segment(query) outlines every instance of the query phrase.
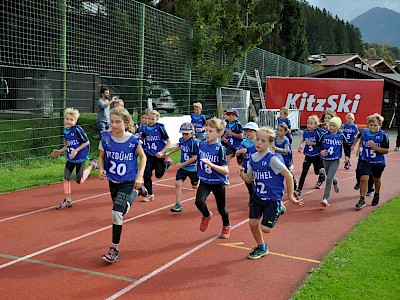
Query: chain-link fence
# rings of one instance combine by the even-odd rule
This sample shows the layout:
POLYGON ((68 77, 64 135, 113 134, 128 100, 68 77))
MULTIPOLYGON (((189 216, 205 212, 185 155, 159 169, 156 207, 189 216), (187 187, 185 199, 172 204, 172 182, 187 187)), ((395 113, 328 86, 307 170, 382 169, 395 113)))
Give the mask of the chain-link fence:
MULTIPOLYGON (((189 113, 193 102, 202 102, 204 113, 209 117, 217 114, 216 91, 209 82, 200 79, 192 69, 190 56, 192 29, 188 22, 132 0, 99 0, 95 1, 59 0, 15 1, 3 0, 0 14, 0 165, 33 158, 48 157, 53 148, 59 148, 62 143, 63 112, 66 107, 75 107, 82 113, 95 114, 101 86, 108 86, 112 95, 117 95, 124 100, 126 108, 133 114, 145 108, 150 98, 154 108, 167 113, 189 113)), ((265 76, 297 76, 314 70, 256 48, 238 63, 238 73, 247 70, 247 80, 242 80, 239 87, 253 90, 257 85, 250 80, 255 68, 259 69, 265 83, 265 76)), ((230 85, 236 86, 237 76, 230 85)), ((94 126, 94 121, 89 125, 94 126)))

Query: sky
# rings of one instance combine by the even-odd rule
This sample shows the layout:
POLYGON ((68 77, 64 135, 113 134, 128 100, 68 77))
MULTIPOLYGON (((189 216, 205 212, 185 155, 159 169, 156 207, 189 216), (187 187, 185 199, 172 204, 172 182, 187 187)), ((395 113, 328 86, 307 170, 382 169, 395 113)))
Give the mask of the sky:
POLYGON ((333 16, 337 15, 341 19, 351 22, 354 18, 375 7, 381 7, 393 10, 400 13, 400 0, 342 0, 306 0, 310 5, 318 7, 322 10, 324 8, 330 12, 333 16))

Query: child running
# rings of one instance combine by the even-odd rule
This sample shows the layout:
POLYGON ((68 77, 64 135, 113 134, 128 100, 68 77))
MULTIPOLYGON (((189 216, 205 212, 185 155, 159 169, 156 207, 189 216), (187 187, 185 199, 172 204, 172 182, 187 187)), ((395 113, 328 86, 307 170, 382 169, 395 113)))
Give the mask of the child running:
POLYGON ((291 127, 291 123, 288 117, 289 113, 289 109, 286 107, 282 107, 279 112, 279 116, 277 119, 277 126, 282 123, 285 123, 287 126, 287 130, 285 134, 286 137, 288 138, 289 144, 292 144, 292 138, 291 127))
POLYGON ((316 186, 316 188, 321 188, 322 183, 325 181, 325 170, 323 169, 323 165, 322 160, 319 153, 319 149, 317 143, 320 138, 320 132, 318 128, 319 124, 319 119, 317 115, 313 115, 308 117, 307 124, 307 129, 303 133, 303 137, 298 148, 299 153, 303 152, 305 156, 302 167, 302 171, 296 193, 299 196, 301 196, 303 186, 311 164, 313 165, 315 175, 319 176, 316 186), (302 147, 305 142, 304 148, 302 147))
POLYGON ((329 199, 332 184, 333 182, 334 190, 337 194, 340 190, 338 180, 335 175, 339 166, 340 160, 342 156, 343 148, 343 144, 348 142, 347 141, 343 133, 340 129, 342 124, 340 117, 332 117, 329 121, 329 131, 322 135, 319 142, 320 146, 320 153, 322 157, 323 163, 324 168, 326 173, 326 184, 323 199, 320 204, 324 207, 328 207, 329 205, 328 199, 329 199))
POLYGON ((206 121, 206 140, 201 141, 199 145, 199 151, 197 163, 197 173, 200 180, 199 186, 197 190, 195 203, 198 210, 202 213, 202 217, 200 227, 200 231, 206 231, 213 216, 212 212, 208 208, 206 204, 207 198, 212 191, 216 200, 218 211, 222 218, 222 231, 219 238, 225 239, 230 236, 231 228, 228 211, 226 209, 225 183, 229 170, 226 159, 225 148, 219 140, 223 133, 225 126, 225 122, 217 118, 213 118, 206 121))
POLYGON ((358 128, 354 123, 355 118, 353 113, 347 113, 345 117, 346 122, 342 127, 342 131, 344 134, 346 138, 348 143, 343 144, 345 157, 345 162, 344 167, 346 170, 350 169, 351 164, 350 162, 351 148, 354 142, 354 138, 358 133, 358 128))
POLYGON ((155 177, 158 179, 162 178, 166 171, 173 163, 171 159, 167 157, 164 160, 164 155, 170 147, 171 143, 168 135, 163 124, 157 122, 160 116, 159 112, 152 110, 148 114, 148 124, 144 128, 142 135, 145 140, 144 144, 145 144, 144 150, 147 158, 145 171, 144 174, 144 185, 148 192, 148 196, 142 199, 143 202, 148 202, 154 200, 154 194, 152 188, 152 178, 151 180, 153 169, 155 172, 155 177))
MULTIPOLYGON (((293 170, 292 147, 287 136, 288 128, 286 123, 283 122, 277 125, 277 135, 275 138, 274 143, 271 147, 277 154, 282 155, 283 160, 285 165, 288 169, 292 175, 294 184, 294 190, 297 191, 297 181, 294 175, 293 170)), ((299 197, 295 191, 293 194, 294 198, 299 199, 299 197)))
POLYGON ((253 259, 257 259, 268 254, 268 249, 267 245, 264 241, 263 232, 268 234, 276 224, 281 213, 281 203, 284 193, 284 180, 286 180, 286 187, 289 201, 302 206, 303 202, 294 198, 293 195, 294 189, 292 175, 283 162, 277 155, 269 151, 275 139, 275 133, 273 129, 269 127, 261 127, 256 134, 256 153, 252 154, 249 163, 247 173, 244 172, 244 168, 239 168, 239 173, 242 179, 248 184, 255 180, 255 190, 250 200, 249 222, 252 234, 258 245, 249 253, 248 258, 253 259))
POLYGON ((205 129, 206 117, 201 113, 202 111, 202 104, 199 102, 197 102, 193 104, 194 112, 190 114, 191 119, 191 123, 192 123, 195 129, 195 138, 200 141, 201 140, 205 139, 205 129))
POLYGON ((72 172, 76 167, 76 182, 79 184, 84 183, 88 177, 92 169, 98 169, 98 164, 94 159, 90 159, 89 167, 84 170, 85 162, 89 159, 88 156, 90 149, 90 143, 87 135, 84 129, 78 125, 76 125, 80 115, 78 110, 73 108, 66 108, 64 115, 64 134, 65 146, 60 149, 54 149, 51 153, 51 157, 56 157, 65 152, 66 154, 66 164, 64 170, 64 178, 63 183, 65 198, 56 208, 59 209, 69 208, 73 206, 72 199, 72 193, 70 180, 72 172))
POLYGON ((171 212, 181 212, 183 209, 181 203, 182 189, 182 185, 188 176, 189 178, 193 189, 197 188, 199 180, 195 167, 197 159, 198 151, 198 145, 197 141, 193 138, 194 136, 195 129, 192 123, 186 122, 181 125, 179 133, 182 133, 182 137, 179 140, 179 144, 174 148, 165 154, 165 158, 166 157, 180 150, 181 152, 181 158, 180 163, 174 164, 174 168, 178 169, 176 176, 175 188, 176 204, 171 208, 171 212))
MULTIPOLYGON (((235 155, 236 151, 243 139, 243 129, 242 125, 238 119, 240 113, 235 109, 226 112, 229 117, 229 121, 226 126, 226 131, 222 139, 227 141, 227 149, 226 154, 228 166, 230 161, 235 155)), ((238 164, 242 164, 241 157, 242 156, 238 156, 237 159, 238 164)))
POLYGON ((123 108, 113 108, 110 112, 110 124, 112 132, 104 131, 99 146, 100 153, 99 158, 99 165, 100 169, 99 178, 102 180, 106 178, 109 180, 109 187, 113 203, 112 214, 112 243, 108 253, 101 258, 110 263, 114 263, 118 261, 119 257, 119 252, 118 248, 122 230, 123 218, 128 212, 133 202, 138 195, 146 196, 147 192, 143 186, 143 176, 146 160, 146 156, 141 145, 142 143, 138 137, 132 134, 133 130, 133 124, 129 112, 123 108), (140 160, 139 169, 137 161, 138 156, 140 160))
POLYGON ((378 204, 380 199, 379 195, 381 186, 381 177, 386 165, 386 160, 385 156, 389 151, 389 139, 387 133, 381 130, 382 125, 384 118, 376 113, 367 117, 368 128, 362 129, 360 138, 361 148, 361 166, 360 171, 361 171, 360 194, 360 199, 356 205, 359 210, 366 206, 365 199, 369 176, 372 175, 374 179, 375 191, 371 205, 374 206, 378 204))
MULTIPOLYGON (((247 169, 251 154, 255 153, 256 151, 255 145, 256 133, 259 129, 258 125, 254 122, 248 122, 244 127, 244 131, 246 135, 246 137, 241 143, 236 152, 236 156, 243 155, 242 167, 244 168, 244 172, 247 173, 247 169)), ((253 194, 254 190, 254 182, 250 182, 252 183, 245 183, 248 190, 250 196, 253 194)))

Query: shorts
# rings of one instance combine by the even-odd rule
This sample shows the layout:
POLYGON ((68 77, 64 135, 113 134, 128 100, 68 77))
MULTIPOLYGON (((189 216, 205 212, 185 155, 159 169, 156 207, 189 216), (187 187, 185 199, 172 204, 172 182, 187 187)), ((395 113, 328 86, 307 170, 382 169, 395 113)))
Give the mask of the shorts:
POLYGON ((264 201, 259 198, 254 192, 250 197, 250 201, 249 206, 250 206, 249 215, 249 219, 259 219, 263 216, 261 224, 267 227, 272 228, 276 225, 280 215, 281 203, 280 201, 264 201))
POLYGON ((197 186, 199 179, 196 171, 193 171, 193 172, 180 168, 177 172, 176 177, 176 181, 180 180, 185 181, 188 176, 190 180, 192 185, 193 186, 197 186))
POLYGON ((351 153, 351 148, 353 144, 354 143, 343 143, 343 148, 345 156, 346 157, 350 157, 351 153))
POLYGON ((227 145, 226 148, 226 153, 227 157, 229 155, 235 156, 237 149, 233 148, 231 145, 227 145))
POLYGON ((133 202, 133 200, 134 194, 132 193, 134 189, 134 181, 123 182, 121 183, 115 183, 111 181, 109 181, 109 185, 111 197, 113 202, 113 208, 112 210, 122 213, 122 215, 125 215, 129 210, 133 202))
POLYGON ((372 164, 364 160, 360 160, 360 168, 359 168, 361 175, 371 175, 375 178, 381 178, 381 176, 385 168, 385 165, 383 164, 372 164))

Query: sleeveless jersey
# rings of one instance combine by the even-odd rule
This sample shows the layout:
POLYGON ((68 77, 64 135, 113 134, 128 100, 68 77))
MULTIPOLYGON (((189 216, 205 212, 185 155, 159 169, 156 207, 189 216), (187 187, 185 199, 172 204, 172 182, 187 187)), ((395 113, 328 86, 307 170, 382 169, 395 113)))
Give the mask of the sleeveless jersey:
MULTIPOLYGON (((286 123, 288 127, 288 129, 291 129, 291 123, 289 119, 287 118, 286 118, 282 120, 279 116, 277 119, 277 125, 278 125, 282 123, 286 123)), ((293 138, 291 133, 284 135, 290 140, 288 141, 292 141, 292 137, 293 138)))
MULTIPOLYGON (((227 123, 226 130, 231 129, 231 131, 237 134, 239 134, 243 133, 243 129, 241 124, 240 121, 236 120, 236 121, 227 123)), ((226 138, 230 146, 236 149, 238 148, 243 139, 241 139, 228 135, 226 138)))
POLYGON ((320 149, 318 145, 319 137, 319 131, 316 129, 312 130, 314 131, 309 131, 307 128, 303 133, 303 138, 306 142, 307 141, 318 143, 315 145, 309 145, 305 144, 304 148, 303 153, 308 156, 319 156, 320 154, 320 149))
POLYGON ((253 159, 254 153, 251 157, 250 161, 250 165, 252 169, 253 177, 255 181, 255 193, 261 200, 266 201, 279 201, 282 199, 284 192, 284 176, 275 173, 270 166, 270 162, 273 156, 277 156, 269 151, 260 161, 256 162, 253 159))
POLYGON ((386 164, 385 155, 377 152, 368 145, 368 141, 370 140, 374 141, 377 146, 384 148, 389 148, 389 140, 388 136, 384 131, 380 130, 373 134, 369 129, 364 128, 361 132, 362 146, 361 144, 362 149, 361 154, 361 159, 368 162, 372 164, 386 164))
POLYGON ((164 125, 157 122, 154 126, 146 125, 144 129, 143 133, 145 137, 145 143, 144 151, 149 154, 154 156, 164 148, 167 142, 165 141, 170 138, 166 132, 164 125))
MULTIPOLYGON (((181 158, 180 162, 182 163, 188 160, 193 156, 197 156, 199 150, 198 145, 195 139, 192 138, 188 140, 183 139, 185 138, 180 138, 179 140, 179 144, 181 151, 181 158)), ((195 170, 196 161, 194 161, 194 162, 190 164, 183 167, 181 168, 183 169, 192 172, 196 171, 195 170)))
POLYGON ((247 152, 243 154, 243 157, 242 166, 245 170, 247 173, 248 166, 248 162, 249 164, 251 154, 252 154, 258 151, 256 150, 255 145, 255 141, 251 141, 247 138, 245 138, 240 145, 238 149, 239 150, 243 148, 247 148, 247 152))
POLYGON ((107 132, 103 132, 101 142, 104 150, 105 156, 105 162, 104 167, 107 173, 107 178, 111 181, 115 183, 119 183, 129 181, 133 181, 137 176, 138 171, 137 158, 138 156, 136 151, 137 147, 141 144, 139 137, 132 135, 127 141, 123 143, 119 143, 113 140, 111 136, 111 133, 106 131, 107 132))
POLYGON ((354 124, 350 124, 344 123, 342 127, 342 131, 346 138, 348 143, 354 143, 354 139, 355 137, 358 133, 358 127, 354 124))
POLYGON ((327 150, 328 154, 327 156, 321 158, 324 160, 333 160, 340 159, 342 156, 343 142, 347 142, 345 137, 341 131, 339 130, 335 135, 330 132, 323 134, 320 141, 321 145, 321 150, 327 150))
POLYGON ((64 128, 64 137, 66 141, 67 146, 66 157, 67 161, 74 163, 80 163, 85 161, 89 159, 88 156, 90 149, 90 145, 89 145, 78 152, 76 156, 71 160, 68 156, 77 148, 88 141, 87 135, 84 129, 78 125, 73 125, 70 129, 64 128))
POLYGON ((195 113, 191 113, 191 122, 193 125, 195 129, 195 135, 198 136, 205 137, 205 131, 201 132, 198 132, 198 129, 201 128, 205 127, 206 119, 206 117, 202 114, 198 115, 198 117, 195 113))
POLYGON ((201 181, 210 184, 219 184, 225 182, 227 179, 227 175, 222 174, 213 169, 199 159, 203 158, 207 158, 214 164, 221 166, 227 166, 226 157, 225 147, 219 142, 212 144, 207 143, 209 142, 202 140, 199 145, 199 151, 197 163, 197 175, 201 181))
POLYGON ((288 153, 287 154, 279 153, 276 155, 281 155, 283 159, 285 166, 289 167, 293 165, 292 154, 292 147, 287 137, 282 143, 278 144, 277 140, 277 136, 275 139, 275 143, 274 143, 277 148, 284 149, 286 144, 288 145, 289 149, 288 153))

